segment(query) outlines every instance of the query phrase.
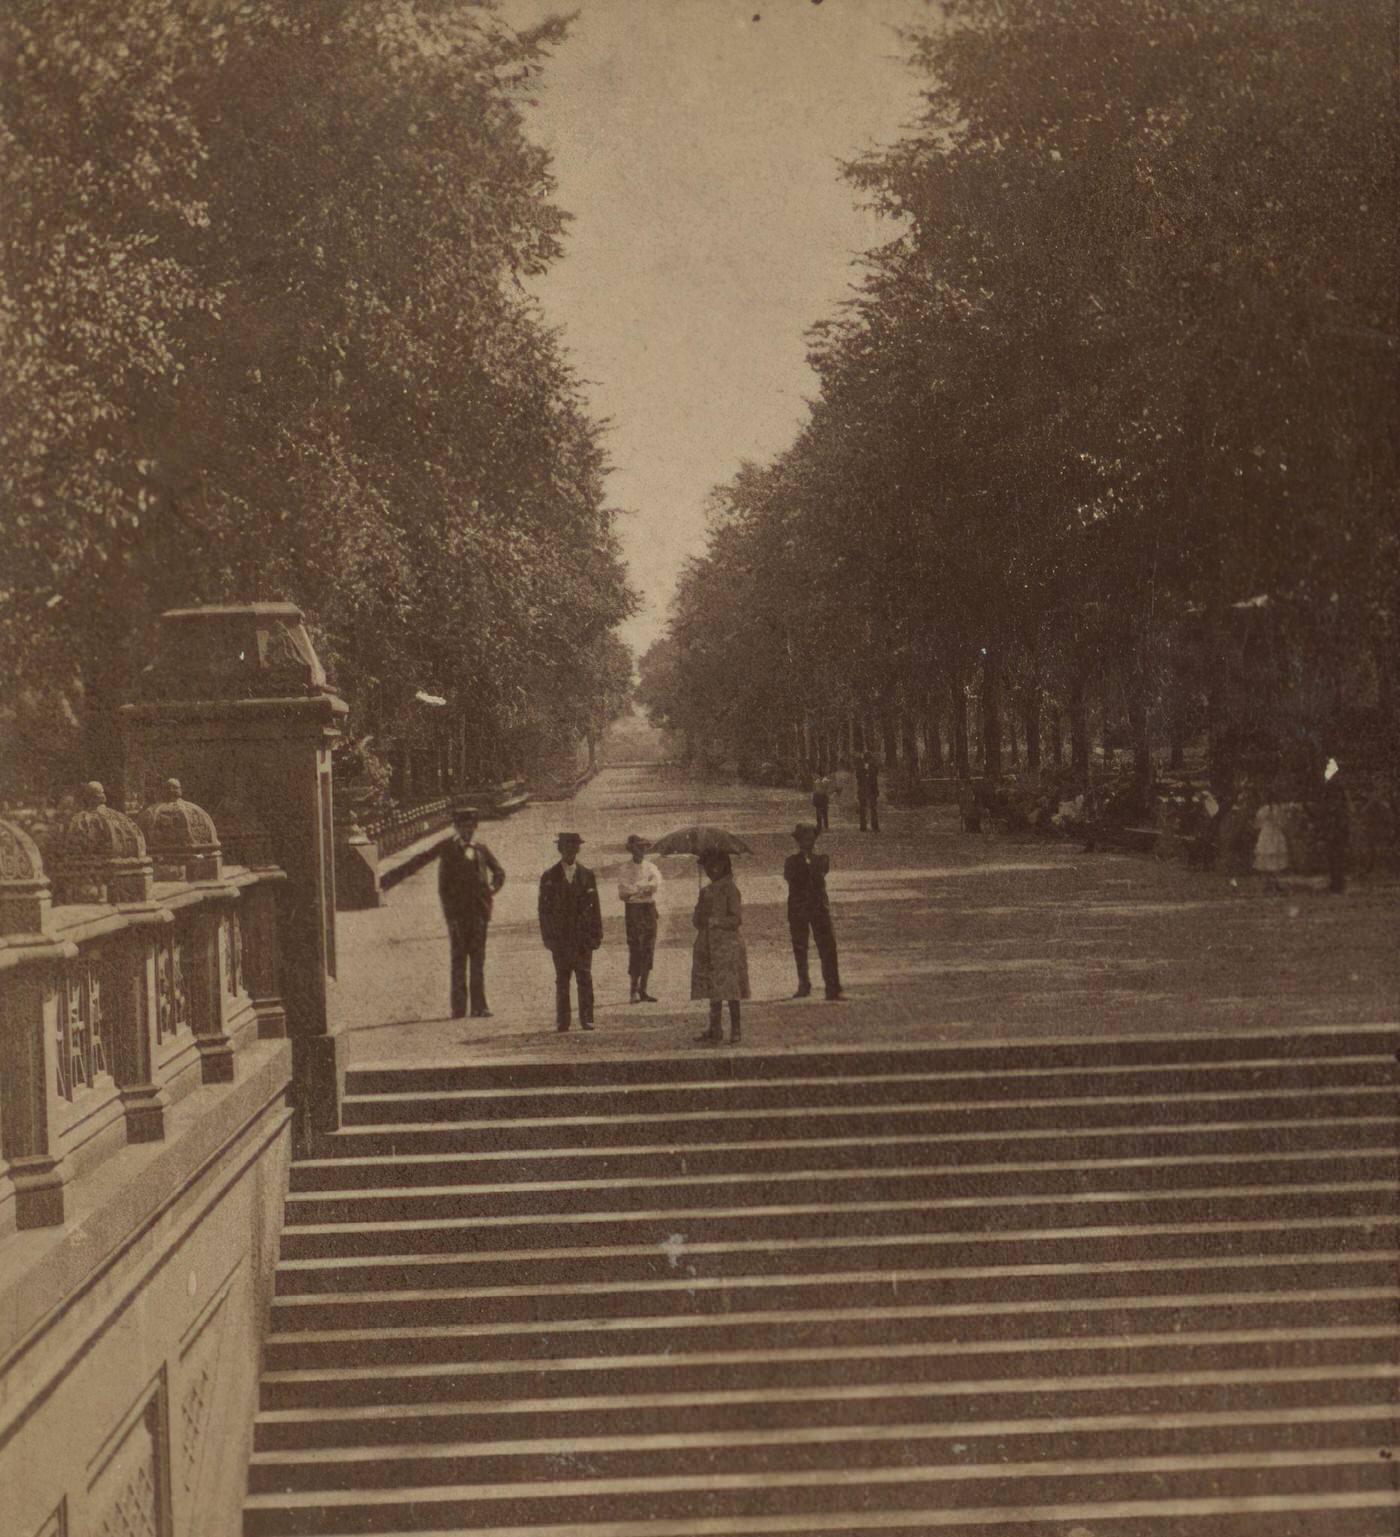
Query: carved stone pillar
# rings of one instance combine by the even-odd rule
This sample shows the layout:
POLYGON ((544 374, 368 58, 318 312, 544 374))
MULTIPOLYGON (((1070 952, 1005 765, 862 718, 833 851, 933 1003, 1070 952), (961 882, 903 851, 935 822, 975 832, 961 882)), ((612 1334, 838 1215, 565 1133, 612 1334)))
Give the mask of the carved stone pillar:
POLYGON ((66 1170, 57 1143, 62 1104, 55 1061, 59 1004, 56 973, 60 963, 75 956, 76 950, 49 937, 50 890, 37 846, 20 827, 0 820, 0 935, 6 939, 6 960, 12 963, 0 972, 0 1152, 15 1193, 15 1223, 20 1229, 52 1225, 64 1221, 66 1170))
POLYGON ((174 771, 192 797, 224 816, 223 807, 237 804, 265 835, 268 852, 286 875, 279 915, 281 991, 294 1052, 294 1085, 301 1135, 337 1127, 343 1073, 325 985, 335 966, 334 845, 330 755, 348 707, 332 693, 294 604, 247 604, 176 610, 163 614, 155 657, 142 675, 141 701, 124 707, 130 777, 149 788, 174 771))

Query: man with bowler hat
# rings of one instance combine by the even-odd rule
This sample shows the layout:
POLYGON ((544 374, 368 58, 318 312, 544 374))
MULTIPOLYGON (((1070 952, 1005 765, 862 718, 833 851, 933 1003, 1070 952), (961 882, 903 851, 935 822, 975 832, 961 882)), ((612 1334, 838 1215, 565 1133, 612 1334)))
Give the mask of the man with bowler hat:
POLYGON ((438 880, 440 901, 449 930, 451 1009, 453 1019, 467 1015, 469 997, 471 1017, 491 1018, 485 997, 484 976, 486 941, 494 896, 505 883, 505 872, 489 848, 475 840, 479 814, 473 806, 458 806, 454 811, 454 832, 439 851, 438 880))
POLYGON ((539 922, 542 941, 553 957, 556 980, 556 1029, 566 1032, 570 1026, 570 977, 577 977, 579 1026, 584 1030, 593 1030, 594 1000, 592 974, 592 954, 602 943, 602 916, 595 874, 576 861, 583 838, 575 832, 560 832, 556 841, 561 860, 544 872, 539 885, 539 922))
POLYGON ((796 998, 810 997, 811 985, 808 964, 809 935, 816 942, 827 1001, 839 1001, 843 998, 834 932, 831 920, 826 881, 830 866, 828 857, 814 852, 819 830, 811 824, 798 824, 792 833, 799 849, 785 861, 784 877, 788 887, 787 914, 798 980, 796 998))

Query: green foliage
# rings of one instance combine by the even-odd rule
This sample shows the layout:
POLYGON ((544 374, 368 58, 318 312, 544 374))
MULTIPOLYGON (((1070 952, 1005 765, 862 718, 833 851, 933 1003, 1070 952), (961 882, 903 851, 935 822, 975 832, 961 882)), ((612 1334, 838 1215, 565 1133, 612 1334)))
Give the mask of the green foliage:
POLYGON ((0 405, 0 489, 8 512, 0 539, 0 663, 19 683, 77 695, 95 744, 130 687, 156 614, 171 603, 285 597, 301 603, 361 729, 389 730, 417 688, 466 704, 487 737, 530 715, 601 709, 615 683, 576 666, 632 608, 604 493, 606 457, 561 343, 521 284, 559 256, 566 217, 555 205, 548 158, 527 136, 522 100, 565 30, 562 21, 517 33, 488 4, 440 0, 327 0, 296 8, 265 0, 76 0, 60 8, 32 0, 0 18, 0 138, 7 217, 0 239, 0 341, 6 360, 0 405))

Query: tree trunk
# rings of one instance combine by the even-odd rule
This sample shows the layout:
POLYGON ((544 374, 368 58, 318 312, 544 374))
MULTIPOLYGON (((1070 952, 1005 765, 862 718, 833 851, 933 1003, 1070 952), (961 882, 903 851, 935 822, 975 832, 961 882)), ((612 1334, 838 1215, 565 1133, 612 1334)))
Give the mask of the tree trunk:
POLYGON ((1071 743, 1071 766, 1076 774, 1087 777, 1089 771, 1090 751, 1088 721, 1084 682, 1082 677, 1076 677, 1071 686, 1068 712, 1070 721, 1071 743))
POLYGON ((1151 747, 1148 710, 1141 688, 1135 685, 1131 693, 1128 709, 1133 769, 1133 782, 1135 795, 1140 805, 1145 806, 1149 787, 1152 781, 1151 747))
POLYGON ((1061 714, 1057 704, 1049 713, 1049 729, 1051 758, 1055 766, 1059 767, 1063 765, 1063 740, 1061 714))
POLYGON ((923 726, 925 757, 928 769, 935 774, 941 772, 944 763, 939 714, 930 696, 923 713, 923 726))
POLYGON ((908 793, 911 799, 916 795, 920 773, 920 763, 916 724, 912 714, 907 708, 901 707, 899 717, 902 776, 908 793))
POLYGON ((999 776, 1002 770, 999 668, 994 654, 989 651, 983 657, 981 687, 981 735, 983 768, 989 776, 999 776))
POLYGON ((951 720, 951 747, 954 771, 959 778, 969 776, 970 769, 966 694, 960 680, 955 678, 949 689, 951 720))
POLYGON ((1027 767, 1032 770, 1038 770, 1041 764, 1040 700, 1038 694, 1033 693, 1024 701, 1023 712, 1023 721, 1027 767))
POLYGON ((891 706, 885 706, 881 711, 879 717, 880 736, 884 763, 892 770, 896 764, 898 755, 898 737, 895 712, 891 706))

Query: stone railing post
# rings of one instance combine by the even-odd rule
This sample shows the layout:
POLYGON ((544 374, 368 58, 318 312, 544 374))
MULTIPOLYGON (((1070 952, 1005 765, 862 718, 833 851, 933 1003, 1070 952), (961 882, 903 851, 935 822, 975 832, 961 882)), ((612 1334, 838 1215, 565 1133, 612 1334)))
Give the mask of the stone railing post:
POLYGON ((15 1221, 18 1228, 48 1226, 64 1221, 66 1170, 56 1142, 62 1109, 56 1058, 58 1030, 57 968, 77 950, 49 937, 50 889, 36 844, 17 826, 0 820, 0 1058, 0 1146, 15 1193, 15 1221))
MULTIPOLYGON (((294 1088, 301 1137, 338 1126, 343 1068, 328 1007, 327 982, 335 967, 334 842, 330 755, 348 707, 333 694, 294 604, 221 605, 167 612, 162 618, 154 658, 142 675, 141 700, 124 708, 130 780, 149 792, 167 773, 177 773, 186 790, 226 829, 241 816, 259 828, 271 858, 285 873, 277 922, 281 988, 288 1036, 293 1040, 294 1088)), ((230 844, 228 858, 241 857, 230 844)))
POLYGON ((112 1070, 125 1111, 128 1142, 139 1143, 162 1140, 165 1135, 165 1117, 169 1107, 169 1096, 156 1081, 155 1061, 156 977, 157 934, 171 919, 169 912, 153 907, 149 920, 137 924, 113 947, 107 1007, 111 1018, 114 1058, 112 1070))
MULTIPOLYGON (((183 796, 181 780, 166 779, 161 799, 140 811, 135 820, 142 831, 159 879, 216 884, 210 895, 221 895, 217 886, 222 873, 221 849, 213 820, 203 808, 183 796)), ((225 1029, 226 985, 224 926, 228 920, 220 903, 205 902, 190 923, 192 1026, 201 1062, 203 1083, 231 1082, 234 1077, 234 1049, 225 1029)), ((232 888, 222 894, 235 901, 232 888)))

